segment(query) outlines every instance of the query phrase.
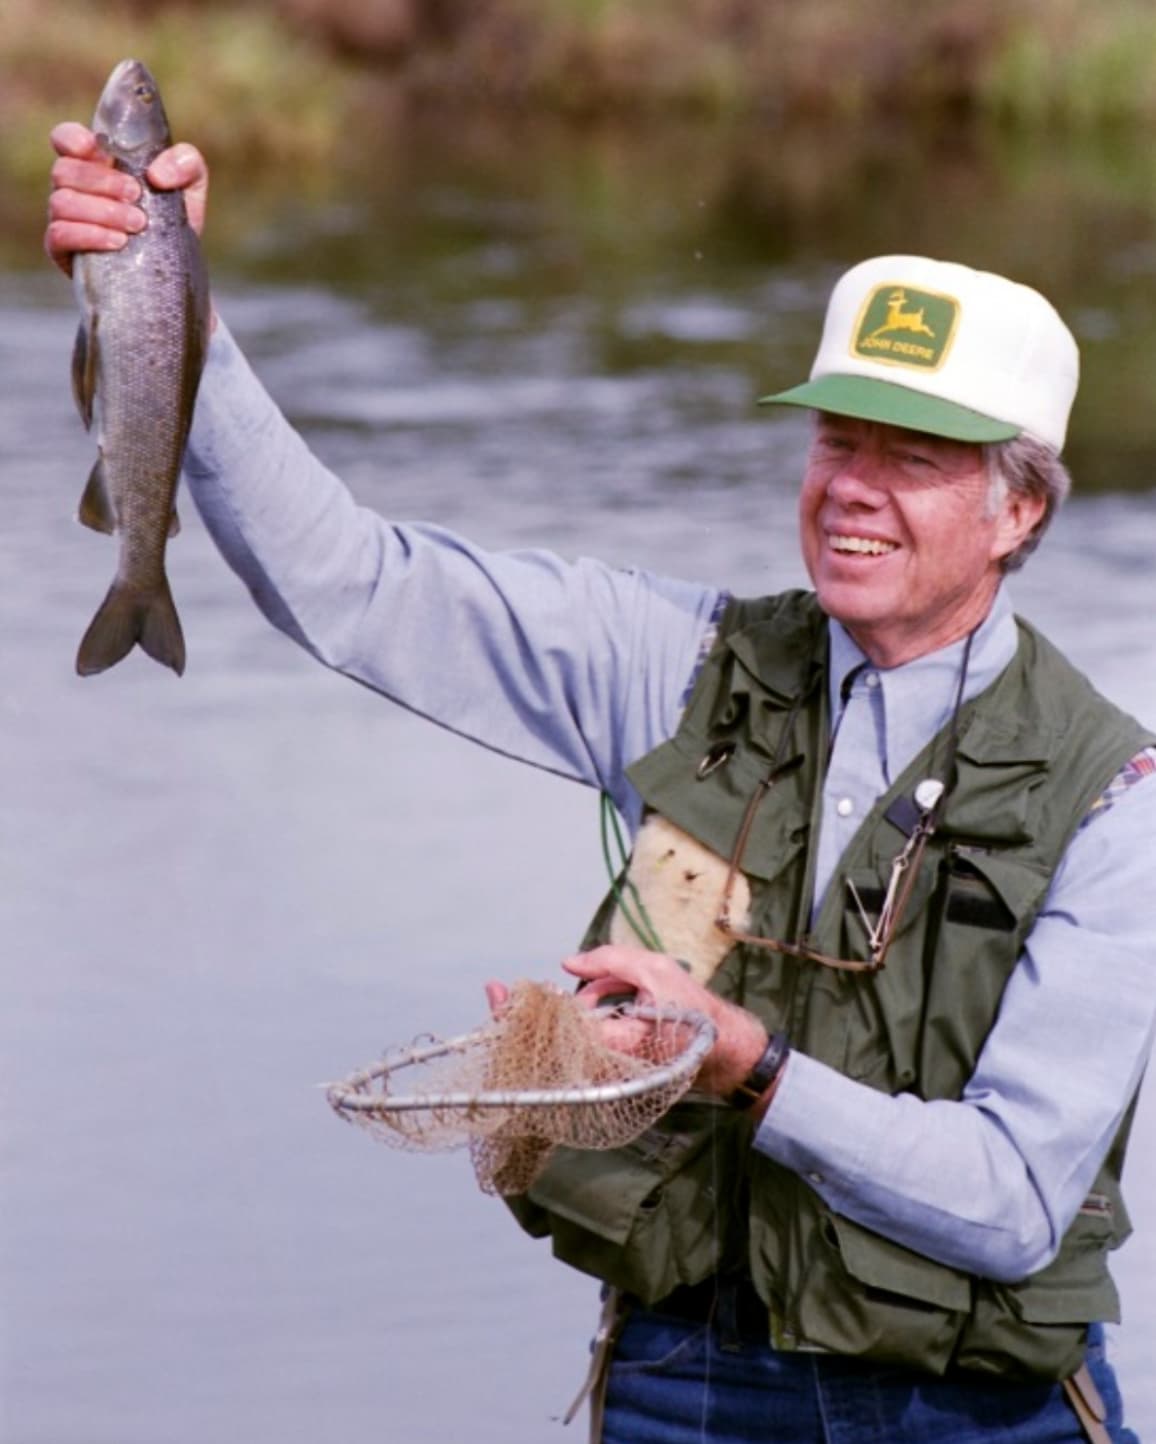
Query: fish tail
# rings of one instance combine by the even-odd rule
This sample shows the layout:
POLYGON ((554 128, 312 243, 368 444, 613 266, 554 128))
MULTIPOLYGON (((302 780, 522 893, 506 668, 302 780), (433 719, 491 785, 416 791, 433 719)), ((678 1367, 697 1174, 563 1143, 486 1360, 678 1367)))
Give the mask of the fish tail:
POLYGON ((182 675, 185 664, 185 646, 181 627, 166 577, 162 577, 159 586, 147 592, 139 592, 115 581, 91 622, 81 642, 76 659, 76 671, 83 676, 101 672, 120 662, 138 642, 148 655, 182 675))

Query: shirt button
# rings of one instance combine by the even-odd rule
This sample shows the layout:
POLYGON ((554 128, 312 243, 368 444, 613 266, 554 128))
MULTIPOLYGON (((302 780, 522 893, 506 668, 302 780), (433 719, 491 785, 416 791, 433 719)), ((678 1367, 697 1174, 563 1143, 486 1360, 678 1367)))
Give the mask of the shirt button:
POLYGON ((838 800, 836 807, 837 814, 842 817, 846 817, 852 814, 854 810, 854 804, 851 798, 844 797, 838 800))
POLYGON ((824 1175, 817 1171, 813 1171, 808 1173, 807 1177, 810 1182, 817 1186, 821 1185, 825 1182, 824 1175))
POLYGON ((868 672, 865 676, 865 683, 868 688, 877 688, 880 684, 880 679, 878 673, 872 672, 868 672))

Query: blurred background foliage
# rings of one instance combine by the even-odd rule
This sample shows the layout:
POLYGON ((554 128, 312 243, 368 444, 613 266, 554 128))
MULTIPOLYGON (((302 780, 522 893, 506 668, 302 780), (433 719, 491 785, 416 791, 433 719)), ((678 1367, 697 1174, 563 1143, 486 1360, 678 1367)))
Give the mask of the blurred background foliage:
MULTIPOLYGON (((611 318, 676 256, 709 258, 713 273, 802 264, 818 274, 865 254, 907 249, 1001 269, 1043 289, 1076 327, 1086 362, 1075 446, 1122 486, 1150 486, 1156 448, 1148 381, 1156 364, 1156 158, 1148 134, 1156 115, 1156 7, 1151 0, 635 0, 100 0, 4 0, 0 7, 0 268, 39 267, 51 125, 64 118, 88 119, 112 64, 135 53, 157 73, 174 126, 211 158, 215 198, 209 246, 219 276, 255 257, 250 280, 315 265, 331 276, 336 252, 352 276, 382 267, 386 236, 400 266, 459 242, 454 223, 416 224, 415 197, 452 189, 498 244, 534 216, 541 276, 521 275, 522 288, 568 284, 599 296, 611 318), (404 255, 399 230, 412 231, 415 254, 404 255), (320 226, 326 247, 309 248, 320 226)), ((630 344, 616 343, 607 362, 629 364, 630 344)), ((763 351, 749 365, 772 383, 763 351)))
POLYGON ((143 49, 156 71, 167 72, 172 108, 215 151, 316 156, 339 144, 367 91, 387 89, 411 100, 455 108, 502 107, 586 117, 653 113, 783 120, 978 117, 1020 127, 1059 126, 1072 131, 1152 120, 1156 113, 1156 6, 1145 0, 972 0, 734 0, 199 0, 6 0, 0 11, 0 116, 9 168, 26 167, 28 124, 90 105, 112 56, 143 49), (290 142, 276 122, 288 94, 294 98, 294 132, 290 142))

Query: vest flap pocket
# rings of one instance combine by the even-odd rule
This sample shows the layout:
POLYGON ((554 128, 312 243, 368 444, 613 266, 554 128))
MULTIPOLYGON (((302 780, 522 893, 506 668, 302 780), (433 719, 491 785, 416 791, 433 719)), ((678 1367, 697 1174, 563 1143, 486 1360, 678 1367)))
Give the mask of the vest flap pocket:
POLYGON ((1084 1286, 1051 1286, 1045 1289, 1032 1288, 1022 1293, 1014 1289, 1007 1291, 1012 1310, 1023 1322, 1033 1324, 1085 1324, 1093 1322, 1120 1322, 1121 1314, 1118 1293, 1110 1277, 1106 1272, 1096 1284, 1084 1286))
POLYGON ((557 1149, 546 1169, 529 1190, 530 1200, 548 1211, 620 1245, 626 1242, 639 1209, 645 1200, 661 1184, 661 1177, 652 1164, 618 1150, 611 1153, 557 1149))
POLYGON ((612 1150, 580 1150, 559 1146, 527 1194, 532 1202, 575 1224, 617 1244, 625 1244, 638 1214, 675 1174, 682 1170, 710 1143, 711 1133, 703 1126, 701 1110, 695 1109, 698 1119, 690 1115, 691 1104, 675 1108, 631 1144, 612 1150))
POLYGON ((1018 1318, 1029 1324, 1084 1324, 1095 1321, 1119 1322, 1120 1316, 1119 1298, 1107 1266, 1107 1253, 1115 1241, 1115 1227, 1111 1216, 1080 1213, 1066 1233, 1059 1256, 1047 1267, 1018 1284, 995 1287, 1018 1318))
POLYGON ((1036 826, 1035 793, 1048 772, 1047 748, 1025 748, 986 727, 982 720, 975 723, 960 744, 956 758, 957 780, 947 803, 940 831, 961 837, 1006 845, 1023 844, 1033 840, 1036 826))
POLYGON ((1033 915, 1049 884, 1049 877, 1039 869, 1015 858, 964 847, 954 850, 948 905, 948 920, 978 926, 992 927, 1007 931, 1020 920, 1033 915), (1000 903, 1007 911, 1000 919, 1000 903))
POLYGON ((967 1312, 971 1303, 971 1276, 920 1255, 840 1215, 830 1214, 828 1218, 845 1268, 855 1279, 871 1288, 902 1296, 955 1312, 967 1312))
MULTIPOLYGON (((767 774, 767 762, 741 746, 724 764, 701 775, 700 766, 707 752, 707 743, 692 737, 675 737, 630 766, 627 774, 647 805, 723 859, 730 859, 749 803, 767 774)), ((800 780, 803 769, 797 769, 777 780, 761 803, 743 853, 742 872, 766 881, 775 877, 800 853, 804 840, 799 830, 809 816, 800 780)))
POLYGON ((753 624, 728 636, 726 645, 742 666, 753 686, 767 694, 783 707, 787 707, 808 681, 809 673, 816 649, 816 634, 810 624, 784 626, 781 619, 775 618, 753 624))
POLYGON ((535 1233, 549 1232, 555 1257, 651 1304, 679 1285, 701 1282, 737 1252, 733 1239, 741 1225, 737 1191, 719 1189, 719 1180, 736 1177, 750 1147, 751 1123, 735 1110, 722 1110, 716 1105, 677 1105, 631 1145, 607 1152, 558 1148, 527 1195, 537 1212, 530 1220, 535 1233))
POLYGON ((959 743, 959 753, 982 765, 1021 765, 1036 764, 1042 767, 1049 763, 1057 747, 1056 734, 1037 717, 1027 726, 1019 714, 1010 718, 990 709, 986 714, 973 715, 959 743))

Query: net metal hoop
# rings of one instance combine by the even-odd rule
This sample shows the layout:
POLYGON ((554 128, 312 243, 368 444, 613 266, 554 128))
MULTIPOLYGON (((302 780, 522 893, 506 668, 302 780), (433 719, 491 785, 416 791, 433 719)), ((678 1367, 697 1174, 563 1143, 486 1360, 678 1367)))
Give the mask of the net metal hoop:
POLYGON ((714 1023, 700 1012, 629 1004, 614 1009, 615 1016, 688 1029, 691 1035, 687 1046, 669 1062, 652 1066, 645 1075, 617 1082, 560 1089, 493 1090, 397 1093, 386 1091, 391 1078, 405 1069, 456 1053, 464 1053, 490 1035, 485 1027, 449 1040, 431 1039, 400 1050, 326 1088, 328 1102, 339 1114, 376 1116, 419 1111, 436 1113, 443 1118, 460 1111, 465 1121, 486 1110, 524 1110, 588 1106, 622 1101, 685 1084, 688 1088, 718 1036, 714 1023))

